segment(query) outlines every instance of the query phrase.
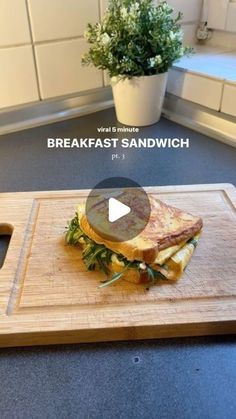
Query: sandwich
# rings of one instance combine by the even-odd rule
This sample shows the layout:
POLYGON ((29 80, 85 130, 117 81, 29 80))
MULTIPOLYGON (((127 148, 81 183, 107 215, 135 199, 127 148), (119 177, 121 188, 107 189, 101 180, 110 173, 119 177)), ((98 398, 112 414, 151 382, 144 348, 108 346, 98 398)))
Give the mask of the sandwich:
MULTIPOLYGON (((104 287, 113 283, 121 279, 137 284, 145 284, 146 288, 161 281, 176 281, 181 277, 189 262, 199 241, 203 224, 202 219, 198 217, 166 204, 152 195, 149 195, 149 199, 151 211, 149 219, 146 225, 142 232, 132 239, 125 241, 120 241, 108 234, 104 235, 93 227, 89 221, 88 213, 85 208, 85 204, 80 204, 74 217, 68 224, 65 240, 67 244, 77 246, 82 249, 82 258, 88 270, 102 270, 106 277, 99 287, 104 287)), ((105 203, 101 202, 94 205, 102 207, 105 203)))

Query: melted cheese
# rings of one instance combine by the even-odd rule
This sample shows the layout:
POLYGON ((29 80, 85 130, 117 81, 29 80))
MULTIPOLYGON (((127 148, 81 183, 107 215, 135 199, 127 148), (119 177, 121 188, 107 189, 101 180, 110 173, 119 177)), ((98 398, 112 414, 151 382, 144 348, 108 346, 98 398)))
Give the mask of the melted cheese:
POLYGON ((154 262, 154 264, 162 265, 173 255, 180 249, 185 245, 186 241, 183 241, 177 245, 172 246, 168 248, 161 250, 158 254, 154 262))
MULTIPOLYGON (((168 280, 175 280, 179 279, 182 275, 190 260, 193 254, 195 249, 195 245, 191 242, 187 242, 176 252, 167 260, 165 262, 163 266, 155 264, 152 265, 153 269, 157 270, 163 274, 168 280)), ((200 232, 192 238, 197 245, 200 237, 200 232)))

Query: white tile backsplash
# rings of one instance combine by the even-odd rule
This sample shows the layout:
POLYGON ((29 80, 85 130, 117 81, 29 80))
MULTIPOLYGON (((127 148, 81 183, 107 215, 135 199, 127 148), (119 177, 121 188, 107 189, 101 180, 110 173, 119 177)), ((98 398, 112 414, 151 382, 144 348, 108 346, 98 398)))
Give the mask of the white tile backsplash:
POLYGON ((87 1, 79 0, 29 0, 29 9, 34 41, 38 42, 59 39, 82 36, 87 25, 87 23, 96 23, 99 19, 99 5, 98 0, 85 0, 87 1))
POLYGON ((208 27, 211 28, 221 30, 225 30, 226 24, 227 14, 228 10, 229 0, 208 0, 208 27))
POLYGON ((201 11, 202 5, 202 0, 168 0, 168 3, 172 6, 175 11, 176 16, 179 11, 183 13, 183 22, 196 22, 200 20, 201 11))
POLYGON ((30 35, 28 20, 25 0, 0 0, 0 46, 4 47, 14 45, 26 44, 31 42, 30 35))
MULTIPOLYGON (((236 3, 230 3, 228 9, 228 13, 226 23, 226 29, 227 31, 236 32, 236 3)), ((236 48, 236 45, 235 46, 236 48)))
MULTIPOLYGON (((103 81, 107 87, 109 83, 109 78, 106 74, 91 67, 82 67, 81 62, 81 56, 87 50, 87 45, 82 36, 88 22, 95 23, 104 12, 108 4, 108 0, 0 0, 0 108, 26 103, 39 100, 39 95, 32 46, 28 45, 15 47, 17 45, 32 44, 29 25, 30 21, 34 44, 41 99, 46 99, 103 87, 103 81), (29 19, 27 13, 27 4, 29 9, 29 19)), ((224 79, 235 81, 236 73, 235 55, 225 53, 223 58, 216 52, 206 59, 196 54, 192 59, 183 58, 175 67, 170 70, 167 90, 173 94, 216 110, 220 109, 224 79), (208 73, 212 67, 216 78, 209 78, 208 73), (180 70, 181 66, 187 68, 187 73, 180 70)), ((169 4, 177 11, 181 11, 183 15, 184 45, 194 45, 196 40, 196 28, 201 15, 202 0, 169 0, 169 4)), ((227 25, 227 30, 232 30, 236 17, 236 2, 228 4, 228 0, 208 0, 211 12, 210 21, 213 27, 220 27, 227 25), (227 22, 226 15, 229 7, 229 12, 227 22)), ((236 84, 225 84, 221 110, 236 117, 236 84)), ((212 39, 207 43, 211 49, 213 45, 222 44, 227 45, 228 49, 236 49, 236 34, 229 33, 215 30, 212 39)), ((159 0, 153 0, 156 5, 159 0)))
POLYGON ((170 69, 169 73, 167 87, 167 91, 172 94, 215 110, 219 111, 221 102, 223 83, 223 81, 214 80, 209 78, 204 77, 194 74, 174 69, 170 69))
POLYGON ((50 43, 36 46, 36 54, 40 87, 41 95, 43 99, 79 92, 100 87, 102 87, 103 83, 102 72, 97 70, 92 67, 83 67, 81 64, 81 57, 86 50, 86 42, 82 39, 81 39, 50 43))
POLYGON ((193 23, 189 23, 191 24, 183 24, 182 27, 184 34, 183 41, 183 45, 186 46, 194 46, 196 42, 196 38, 197 24, 193 23))
POLYGON ((0 108, 26 103, 39 100, 33 56, 31 46, 23 46, 19 47, 4 48, 0 49, 0 108))

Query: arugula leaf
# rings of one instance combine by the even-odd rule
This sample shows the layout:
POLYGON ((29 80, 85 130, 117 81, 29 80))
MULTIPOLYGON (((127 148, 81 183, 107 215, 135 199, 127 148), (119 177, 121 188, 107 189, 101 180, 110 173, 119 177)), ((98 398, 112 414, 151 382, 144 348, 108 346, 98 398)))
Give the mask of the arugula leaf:
POLYGON ((115 273, 112 277, 112 278, 106 281, 104 281, 100 286, 99 284, 99 288, 103 288, 109 285, 118 280, 123 276, 124 272, 125 271, 123 271, 119 273, 115 273))
POLYGON ((102 288, 108 285, 109 285, 114 282, 121 278, 122 278, 122 277, 126 271, 130 268, 131 263, 128 263, 126 266, 121 272, 115 273, 114 274, 111 279, 109 279, 105 281, 103 281, 102 285, 99 286, 99 288, 102 288))
MULTIPOLYGON (((95 269, 97 265, 107 276, 110 272, 110 267, 112 260, 112 255, 115 253, 101 244, 98 244, 88 237, 82 230, 80 226, 78 214, 77 212, 75 216, 68 224, 67 230, 65 238, 66 243, 70 245, 76 245, 80 244, 80 240, 83 239, 84 248, 82 254, 82 258, 84 262, 87 269, 91 271, 95 269)), ((131 262, 127 260, 124 256, 120 254, 116 254, 118 260, 124 263, 124 268, 122 272, 114 273, 111 279, 105 280, 100 287, 101 288, 106 286, 120 279, 124 274, 127 269, 135 269, 141 272, 140 267, 140 261, 135 261, 131 262)), ((155 270, 150 266, 147 267, 148 278, 151 284, 155 284, 158 279, 166 280, 167 278, 159 272, 155 270)))
POLYGON ((80 226, 78 218, 78 214, 76 212, 76 216, 69 222, 68 221, 68 225, 65 239, 67 244, 69 244, 74 245, 79 243, 79 240, 83 235, 84 234, 80 228, 80 226))
POLYGON ((166 280, 168 279, 160 272, 153 269, 149 266, 147 266, 147 271, 149 279, 153 284, 159 280, 159 279, 166 280))
POLYGON ((161 272, 157 271, 155 271, 156 273, 156 278, 159 279, 166 281, 167 279, 161 272))
POLYGON ((192 244, 192 245, 196 248, 198 244, 198 240, 197 240, 193 238, 189 240, 188 243, 192 244))
POLYGON ((155 276, 154 271, 151 269, 152 268, 147 266, 147 271, 149 280, 152 280, 150 281, 155 282, 155 276))

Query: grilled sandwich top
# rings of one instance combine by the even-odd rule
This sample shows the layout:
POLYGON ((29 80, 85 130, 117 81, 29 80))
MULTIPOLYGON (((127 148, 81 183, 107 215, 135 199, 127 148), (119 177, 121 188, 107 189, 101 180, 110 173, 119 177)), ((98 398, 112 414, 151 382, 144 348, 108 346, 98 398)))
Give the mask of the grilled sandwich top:
MULTIPOLYGON (((174 207, 168 205, 150 195, 149 196, 151 207, 151 214, 148 222, 143 232, 131 240, 118 242, 106 237, 93 229, 89 223, 85 213, 85 205, 80 205, 78 209, 78 213, 81 227, 85 234, 97 243, 103 245, 117 253, 121 254, 131 261, 138 260, 148 263, 153 263, 157 257, 159 252, 162 250, 188 240, 201 230, 203 224, 201 218, 192 215, 174 207)), ((138 216, 136 215, 135 222, 139 222, 138 218, 145 215, 145 208, 142 208, 142 203, 137 202, 137 206, 139 207, 138 216)), ((105 203, 101 201, 100 213, 98 207, 98 213, 101 218, 101 231, 102 229, 102 220, 106 215, 102 215, 102 208, 105 203)), ((122 201, 122 196, 118 197, 122 201)))

